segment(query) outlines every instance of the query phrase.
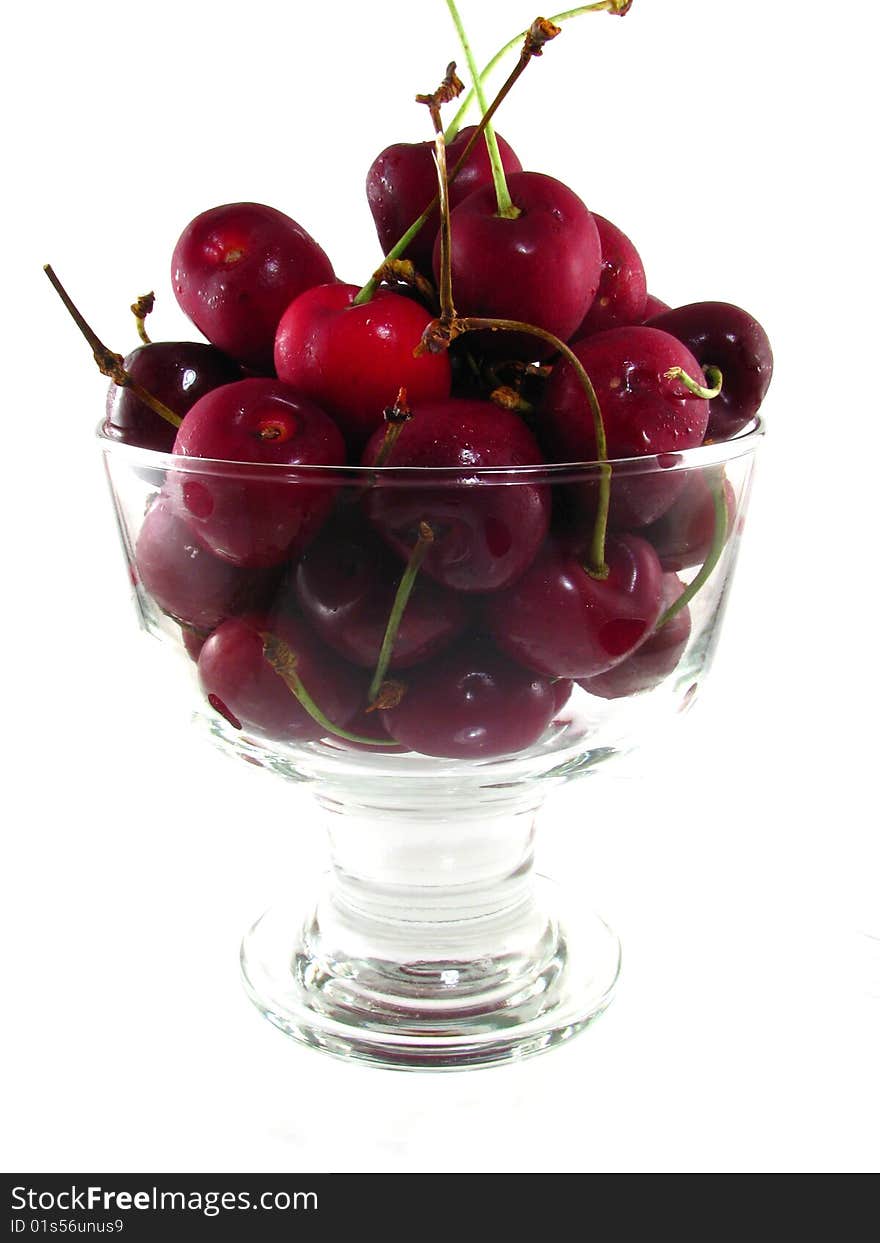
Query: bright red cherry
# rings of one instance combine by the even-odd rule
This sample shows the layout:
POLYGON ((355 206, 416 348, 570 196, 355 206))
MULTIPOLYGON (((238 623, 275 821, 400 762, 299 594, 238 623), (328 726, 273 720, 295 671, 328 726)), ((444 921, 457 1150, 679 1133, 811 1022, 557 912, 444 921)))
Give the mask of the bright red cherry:
MULTIPOLYGON (((448 467, 441 482, 380 481, 365 497, 365 508, 375 527, 403 559, 408 558, 417 540, 421 522, 430 525, 434 539, 421 570, 445 586, 464 592, 491 592, 509 585, 530 565, 548 530, 551 500, 548 487, 520 479, 473 482, 474 473, 487 468, 535 465, 542 461, 536 440, 517 416, 486 402, 451 398, 446 401, 414 407, 412 420, 405 424, 385 465, 393 467, 448 467)), ((364 449, 363 465, 373 464, 384 435, 379 429, 364 449)))
POLYGON ((574 335, 576 340, 599 331, 615 327, 640 323, 645 317, 647 290, 644 268, 639 255, 630 239, 611 222, 597 213, 593 213, 601 244, 602 264, 599 286, 592 304, 580 326, 574 335))
MULTIPOLYGON (((302 612, 322 640, 350 662, 371 669, 375 668, 404 564, 364 522, 361 510, 355 516, 347 515, 328 524, 300 560, 295 573, 296 596, 302 612)), ((389 668, 393 670, 407 668, 436 654, 465 629, 470 615, 463 598, 420 574, 417 578, 398 629, 389 668)))
POLYGON ((649 322, 651 326, 669 333, 685 344, 702 366, 714 365, 722 370, 723 382, 720 394, 711 400, 708 437, 712 439, 726 439, 738 432, 753 419, 763 401, 772 378, 773 366, 772 350, 766 333, 756 319, 743 309, 728 303, 703 302, 664 311, 649 322))
MULTIPOLYGON (((124 359, 125 370, 149 393, 182 418, 203 395, 215 388, 241 378, 241 367, 213 346, 203 343, 161 341, 138 347, 124 359)), ((108 394, 104 433, 115 440, 166 453, 171 452, 176 434, 176 428, 147 406, 127 387, 111 384, 108 394)))
MULTIPOLYGON (((513 220, 498 215, 494 186, 489 185, 471 194, 451 214, 451 269, 456 308, 461 316, 504 318, 529 323, 567 341, 581 323, 596 294, 601 274, 601 248, 596 222, 580 198, 561 182, 537 172, 513 173, 507 180, 510 196, 521 214, 513 220)), ((480 345, 495 356, 535 358, 549 357, 554 350, 536 338, 500 332, 480 334, 480 345)), ((439 237, 434 252, 434 269, 439 278, 439 237)))
MULTIPOLYGON (((367 175, 367 196, 383 254, 388 252, 436 196, 438 187, 437 171, 434 161, 435 143, 428 141, 417 143, 397 143, 388 147, 375 159, 367 175)), ((475 190, 492 182, 492 172, 485 140, 479 139, 449 188, 450 209, 454 208, 475 190)), ((404 253, 423 274, 430 276, 434 244, 439 228, 439 213, 437 208, 404 253)), ((447 145, 447 168, 452 171, 476 128, 469 126, 461 130, 455 140, 447 145)), ((495 131, 505 173, 521 172, 522 165, 510 145, 495 131)))
POLYGON ((264 634, 270 634, 286 643, 296 659, 296 671, 321 712, 336 725, 345 728, 357 713, 364 693, 363 674, 340 661, 316 639, 301 619, 273 614, 229 620, 215 630, 202 647, 198 662, 200 684, 211 705, 232 724, 283 742, 309 741, 327 736, 327 729, 312 718, 264 655, 264 634))
POLYGON ((322 410, 277 380, 252 378, 219 388, 203 397, 185 417, 175 441, 174 452, 182 456, 246 464, 251 466, 180 470, 169 476, 167 487, 200 540, 220 558, 240 566, 263 567, 276 565, 304 548, 322 524, 332 504, 337 485, 332 481, 306 476, 298 483, 259 468, 263 466, 338 466, 345 462, 344 444, 336 426, 322 410))
POLYGON ((138 582, 161 609, 186 626, 202 632, 210 631, 227 618, 252 606, 265 578, 265 574, 243 570, 216 557, 206 549, 188 522, 177 513, 167 497, 159 495, 153 502, 145 518, 136 543, 134 558, 138 582))
MULTIPOLYGON (((579 681, 580 685, 590 693, 609 700, 627 697, 653 688, 665 680, 677 667, 687 645, 691 631, 691 615, 686 605, 664 625, 652 633, 640 647, 623 661, 609 670, 592 678, 579 681)), ((663 610, 667 609, 684 593, 684 584, 673 574, 663 574, 663 610)))
POLYGON ((368 303, 353 305, 358 288, 350 284, 321 285, 304 293, 288 306, 278 327, 275 349, 275 365, 280 378, 314 401, 336 420, 349 444, 358 452, 375 428, 382 423, 384 408, 392 406, 400 388, 405 387, 410 404, 447 398, 451 387, 450 363, 445 353, 413 355, 432 316, 417 302, 386 289, 379 289, 368 303))
POLYGON ((181 308, 213 345, 258 371, 271 371, 276 327, 286 307, 301 291, 334 280, 332 265, 321 247, 299 224, 274 208, 254 203, 236 203, 213 208, 197 216, 184 230, 175 248, 172 263, 172 285, 181 308))
MULTIPOLYGON (((692 395, 679 379, 667 378, 668 370, 677 366, 702 385, 705 381, 701 368, 691 353, 672 336, 653 328, 633 326, 614 329, 580 340, 572 348, 594 385, 603 417, 609 458, 628 458, 654 454, 674 467, 677 452, 701 444, 710 416, 708 400, 692 395)), ((593 418, 574 369, 564 359, 555 367, 545 393, 539 433, 552 461, 594 461, 596 448, 593 418)), ((644 526, 663 513, 686 484, 685 473, 671 469, 634 476, 621 473, 611 486, 611 521, 617 527, 644 526)))
MULTIPOLYGON (((668 571, 678 571, 702 565, 709 553, 715 534, 716 515, 712 488, 706 471, 687 472, 687 486, 661 517, 643 530, 642 534, 653 546, 664 569, 668 571)), ((727 533, 732 532, 736 514, 736 495, 729 480, 725 479, 723 483, 727 516, 727 533)))
POLYGON ((633 535, 608 539, 605 552, 610 574, 604 579, 594 578, 584 566, 579 542, 568 537, 547 542, 531 566, 510 589, 488 597, 485 604, 485 623, 501 651, 528 668, 549 676, 580 679, 601 673, 624 660, 649 636, 662 608, 662 571, 655 552, 647 542, 633 535))
POLYGON ((405 688, 398 706, 381 711, 390 734, 408 748, 426 755, 450 758, 480 759, 516 753, 536 743, 556 714, 557 697, 551 680, 530 672, 503 657, 486 641, 474 640, 458 644, 434 660, 408 672, 399 680, 405 688))

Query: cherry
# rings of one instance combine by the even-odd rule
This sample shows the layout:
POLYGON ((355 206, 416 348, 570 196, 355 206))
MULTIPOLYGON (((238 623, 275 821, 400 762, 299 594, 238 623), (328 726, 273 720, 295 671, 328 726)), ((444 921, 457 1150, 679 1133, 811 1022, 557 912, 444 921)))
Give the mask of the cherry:
POLYGON ((685 344, 701 365, 719 367, 723 376, 721 392, 711 400, 708 437, 714 440, 726 439, 736 434, 753 419, 765 396, 772 377, 773 359, 771 347, 764 329, 748 312, 731 304, 720 302, 702 302, 665 311, 649 320, 651 326, 669 333, 685 344))
MULTIPOLYGON (((677 452, 701 444, 708 424, 709 401, 691 394, 680 379, 667 377, 668 370, 677 366, 699 383, 704 383, 699 365, 687 349, 673 337, 654 328, 631 326, 608 330, 580 341, 571 347, 593 382, 603 417, 609 458, 628 458, 655 454, 670 467, 675 466, 677 452)), ((564 360, 555 367, 545 392, 540 434, 551 461, 592 461, 596 456, 595 424, 574 368, 564 360)), ((686 474, 671 469, 662 474, 656 471, 611 477, 611 522, 618 527, 643 526, 657 518, 674 500, 686 484, 686 474)))
POLYGON ((406 753, 407 748, 396 742, 389 732, 384 712, 364 706, 348 724, 347 728, 349 732, 371 740, 371 743, 359 742, 346 738, 331 736, 327 740, 340 747, 361 752, 399 755, 406 753))
POLYGON ((599 286, 591 306, 574 336, 576 340, 596 332, 615 327, 640 323, 644 319, 647 299, 647 287, 643 264, 633 244, 627 236, 611 222, 597 213, 593 213, 601 244, 602 266, 599 286))
POLYGON ((289 476, 277 478, 260 466, 340 465, 346 460, 340 431, 322 410, 275 379, 252 378, 218 388, 200 399, 185 417, 175 440, 174 452, 183 456, 249 464, 247 468, 177 470, 168 478, 168 487, 201 541, 219 557, 239 566, 260 567, 273 566, 302 550, 319 529, 332 504, 337 484, 322 478, 305 478, 295 487, 289 476))
MULTIPOLYGON (((162 341, 139 346, 124 359, 123 367, 139 384, 181 418, 204 395, 213 389, 241 378, 241 367, 214 347, 203 343, 162 341)), ((129 388, 111 384, 108 394, 104 433, 115 440, 162 452, 171 452, 177 429, 142 402, 129 388)))
MULTIPOLYGON (((590 693, 608 700, 622 698, 652 689, 666 679, 678 665, 686 647, 691 633, 691 615, 686 605, 665 624, 653 632, 639 648, 619 664, 604 673, 579 681, 580 685, 590 693)), ((669 608, 685 590, 684 584, 673 574, 668 573, 663 575, 663 610, 669 608)))
MULTIPOLYGON (((451 212, 451 268, 456 307, 462 316, 510 319, 526 322, 567 340, 581 323, 595 296, 601 273, 601 249, 596 222, 580 198, 561 182, 537 172, 513 173, 506 182, 518 215, 514 218, 499 216, 494 185, 475 191, 451 212)), ((530 336, 502 332, 480 334, 480 345, 489 353, 506 357, 544 358, 553 353, 552 347, 530 336)), ((435 273, 440 275, 440 237, 433 252, 435 273)))
POLYGON ((275 334, 280 317, 292 299, 307 288, 334 280, 332 265, 320 246, 300 225, 274 208, 254 203, 235 203, 214 208, 200 214, 187 226, 176 245, 172 261, 172 285, 181 308, 211 343, 256 370, 271 371, 275 334))
MULTIPOLYGON (((679 571, 703 564, 709 554, 715 532, 715 505, 709 479, 705 471, 688 472, 687 484, 681 494, 659 519, 643 530, 643 534, 656 551, 664 570, 679 571)), ((732 532, 736 513, 736 496, 730 481, 724 478, 724 493, 727 512, 727 531, 732 532)))
POLYGON ((230 619, 217 628, 206 641, 198 659, 199 682, 213 707, 230 722, 278 741, 307 741, 327 736, 327 729, 307 712, 264 655, 264 636, 269 633, 287 644, 296 659, 297 672, 307 690, 327 718, 343 727, 354 718, 362 701, 363 675, 340 661, 314 637, 300 618, 275 614, 230 619))
POLYGON ((606 560, 610 571, 605 579, 593 577, 583 565, 581 542, 567 535, 548 541, 528 570, 511 588, 487 598, 484 617, 488 629, 503 652, 529 669, 551 676, 580 679, 604 672, 631 654, 649 635, 662 609, 662 570, 653 548, 638 536, 626 535, 606 541, 606 560))
MULTIPOLYGON (((359 511, 357 517, 346 516, 328 524, 301 559, 295 573, 296 596, 303 613, 320 638, 348 661, 374 670, 403 570, 403 564, 368 527, 359 511)), ((402 669, 433 656, 465 629, 469 613, 462 598, 419 574, 408 601, 396 637, 389 669, 402 669)))
MULTIPOLYGON (((427 141, 418 143, 396 143, 384 149, 374 161, 367 175, 367 197, 383 253, 387 253, 437 194, 437 175, 434 159, 435 143, 427 141)), ((450 207, 454 208, 476 189, 492 183, 492 170, 485 142, 479 140, 449 186, 450 207)), ((439 229, 439 210, 435 208, 425 225, 403 253, 425 275, 431 274, 434 243, 439 229)), ((462 130, 446 148, 448 168, 453 170, 476 127, 470 126, 462 130)), ((511 147, 496 131, 503 167, 509 173, 521 171, 522 165, 511 147)))
POLYGON ((150 506, 137 539, 134 557, 137 576, 143 589, 154 599, 161 609, 186 626, 202 632, 210 631, 229 616, 253 606, 254 599, 265 583, 265 574, 240 569, 212 555, 193 531, 191 525, 178 514, 166 496, 159 495, 150 506))
POLYGON ((192 660, 197 663, 202 649, 208 636, 199 634, 198 632, 181 626, 181 640, 184 648, 192 660))
MULTIPOLYGON (((491 592, 510 585, 530 565, 548 529, 551 503, 548 487, 520 480, 487 481, 479 487, 473 485, 473 474, 485 468, 534 465, 541 462, 541 454, 533 436, 518 417, 487 402, 450 398, 444 402, 415 406, 412 419, 404 425, 385 465, 396 467, 452 467, 436 485, 423 478, 411 483, 406 479, 379 481, 365 496, 366 511, 381 535, 405 559, 416 544, 420 523, 429 524, 434 542, 424 561, 422 570, 445 586, 464 592, 491 592)), ((385 437, 379 429, 365 447, 363 464, 373 464, 385 437)))
POLYGON ((647 322, 650 318, 660 313, 671 309, 668 304, 653 295, 648 293, 642 320, 643 323, 647 322))
POLYGON ((554 696, 554 718, 558 715, 567 704, 573 689, 573 682, 568 679, 558 678, 553 680, 552 685, 554 696))
POLYGON ((381 711, 391 735, 413 751, 436 757, 478 759, 516 753, 536 743, 556 714, 557 693, 551 680, 537 675, 506 659, 484 640, 472 640, 459 644, 434 660, 409 672, 401 681, 403 692, 399 704, 381 711))
POLYGON ((275 362, 279 377, 305 396, 312 398, 336 420, 350 445, 358 452, 382 419, 384 409, 391 406, 400 387, 405 387, 411 403, 447 398, 451 387, 450 364, 445 354, 413 355, 432 316, 416 302, 386 289, 378 290, 369 302, 353 305, 359 290, 350 284, 321 285, 304 293, 289 305, 279 323, 275 347, 275 362))

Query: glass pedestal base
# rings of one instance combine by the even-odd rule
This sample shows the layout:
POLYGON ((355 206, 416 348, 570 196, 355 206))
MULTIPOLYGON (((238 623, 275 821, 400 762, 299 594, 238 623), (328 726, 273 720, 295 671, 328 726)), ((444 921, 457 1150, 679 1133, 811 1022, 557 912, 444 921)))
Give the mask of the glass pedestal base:
POLYGON ((429 936, 424 925, 386 919, 340 901, 334 882, 305 924, 285 906, 272 908, 258 920, 243 939, 241 961, 245 988, 254 1004, 274 1024, 300 1042, 339 1057, 396 1069, 455 1069, 511 1062, 542 1052, 577 1034, 607 1008, 620 970, 620 945, 615 933, 547 878, 530 876, 527 894, 512 906, 477 918, 433 924, 429 936), (467 941, 477 948, 475 937, 486 951, 469 957, 467 941))

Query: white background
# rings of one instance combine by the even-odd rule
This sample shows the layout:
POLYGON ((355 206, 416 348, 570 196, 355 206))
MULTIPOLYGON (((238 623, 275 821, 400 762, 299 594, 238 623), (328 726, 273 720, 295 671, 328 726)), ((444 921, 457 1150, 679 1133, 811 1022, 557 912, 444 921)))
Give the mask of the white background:
MULTIPOLYGON (((93 434, 106 387, 39 269, 50 260, 110 346, 125 352, 136 343, 128 303, 155 287, 154 337, 188 335, 167 277, 173 242, 193 214, 218 203, 252 198, 284 209, 318 237, 344 279, 363 282, 379 256, 362 188, 368 164, 387 142, 428 136, 414 93, 433 88, 457 48, 442 0, 343 0, 315 9, 299 3, 30 3, 7 15, 2 317, 4 419, 2 721, 6 809, 3 878, 4 1169, 51 1171, 876 1169, 879 1158, 880 957, 857 929, 880 930, 875 836, 878 560, 874 471, 877 415, 876 9, 870 2, 639 0, 624 21, 597 14, 570 24, 504 106, 498 124, 527 166, 557 175, 631 234, 645 259, 651 290, 672 304, 712 297, 741 303, 766 323, 778 368, 765 410, 770 427, 714 679, 704 702, 663 747, 619 774, 574 785, 547 808, 540 863, 581 888, 622 934, 626 958, 617 1001, 599 1024, 565 1048, 521 1066, 454 1076, 405 1076, 336 1063, 291 1044, 253 1012, 236 981, 240 932, 285 885, 306 887, 323 862, 323 843, 305 793, 212 752, 193 737, 159 649, 137 632, 93 434)), ((520 0, 462 0, 481 61, 537 14, 520 0)))

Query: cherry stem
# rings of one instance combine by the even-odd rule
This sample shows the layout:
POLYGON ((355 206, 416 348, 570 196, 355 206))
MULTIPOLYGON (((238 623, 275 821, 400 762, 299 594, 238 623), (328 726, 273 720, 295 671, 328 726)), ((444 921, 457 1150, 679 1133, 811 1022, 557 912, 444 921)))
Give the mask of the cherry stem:
POLYGON ((665 372, 665 378, 671 380, 679 380, 686 389, 695 396, 709 400, 718 396, 722 389, 723 378, 721 370, 715 366, 708 366, 704 368, 705 377, 708 382, 708 386, 702 385, 691 377, 680 367, 674 366, 665 372))
POLYGON ((395 680, 389 680, 382 683, 374 700, 366 710, 367 714, 377 710, 386 710, 396 708, 405 696, 407 688, 405 683, 395 680))
POLYGON ((385 465, 399 437, 404 426, 412 417, 412 412, 407 401, 407 391, 405 387, 400 387, 394 406, 384 409, 384 419, 386 426, 383 442, 372 465, 377 468, 385 465))
POLYGON ((154 308, 156 294, 152 291, 144 295, 141 295, 130 308, 136 320, 138 334, 142 342, 146 345, 153 344, 145 329, 145 320, 154 308))
POLYGON ((455 318, 451 277, 451 246, 450 213, 448 193, 448 176, 445 141, 440 116, 440 103, 461 93, 463 86, 455 73, 454 61, 448 67, 444 82, 433 96, 417 96, 417 101, 428 104, 435 133, 435 161, 438 179, 438 194, 440 210, 440 283, 439 287, 440 319, 445 323, 455 318))
POLYGON ((419 525, 419 535, 397 589, 380 649, 376 668, 368 692, 368 700, 372 706, 384 682, 402 619, 422 563, 433 543, 434 537, 433 529, 423 520, 419 525))
POLYGON ((520 414, 527 415, 535 414, 535 406, 529 402, 512 386, 500 385, 489 393, 489 400, 501 408, 520 414))
MULTIPOLYGON (((485 139, 493 175, 499 218, 514 219, 520 215, 520 209, 516 207, 510 196, 507 184, 502 161, 494 129, 491 122, 485 126, 485 139)), ((477 64, 454 0, 445 0, 466 58, 481 112, 485 114, 488 107, 477 64)))
POLYGON ((140 385, 125 368, 123 357, 110 351, 100 340, 82 316, 58 278, 51 266, 47 264, 43 269, 68 311, 92 349, 95 361, 102 373, 120 387, 129 387, 136 397, 175 428, 181 427, 182 419, 140 385))
POLYGON ((439 334, 432 333, 433 325, 429 325, 418 350, 438 351, 445 348, 443 341, 471 331, 511 331, 535 336, 553 346, 572 366, 585 393, 593 420, 600 476, 597 509, 590 545, 587 572, 596 579, 608 578, 609 568, 605 559, 605 546, 610 500, 612 467, 607 458, 607 446, 603 418, 595 389, 582 364, 567 344, 546 330, 520 321, 489 318, 467 317, 453 320, 451 324, 438 323, 439 334))
MULTIPOLYGON (((537 51, 527 53, 524 47, 519 61, 476 126, 463 151, 448 175, 448 185, 452 185, 501 104, 537 51)), ((439 192, 414 221, 386 255, 383 264, 357 294, 353 301, 353 305, 360 305, 370 301, 381 281, 385 264, 401 257, 414 239, 428 222, 439 203, 439 192)))
MULTIPOLYGON (((476 83, 484 84, 500 61, 504 59, 526 36, 528 32, 524 31, 507 42, 492 58, 474 80, 474 84, 466 94, 456 114, 445 133, 447 143, 453 142, 460 129, 464 117, 473 100, 477 96, 476 83)), ((633 0, 599 0, 599 2, 585 5, 556 14, 547 20, 551 23, 563 22, 583 14, 606 11, 616 15, 625 15, 633 0)))
POLYGON ((719 474, 711 484, 714 513, 714 527, 712 543, 706 558, 699 572, 683 592, 661 616, 657 623, 655 630, 659 630, 664 626, 689 603, 709 578, 721 555, 726 542, 728 531, 728 516, 723 474, 719 474))
POLYGON ((436 313, 439 307, 437 291, 431 282, 418 271, 410 259, 387 259, 374 274, 380 283, 394 283, 403 284, 415 289, 432 310, 436 313))
POLYGON ((305 687, 297 671, 297 657, 289 645, 279 638, 267 632, 259 632, 263 645, 263 653, 266 660, 275 673, 279 676, 304 709, 313 719, 330 733, 346 740, 369 746, 389 746, 388 739, 379 740, 349 732, 331 722, 317 705, 305 687))

